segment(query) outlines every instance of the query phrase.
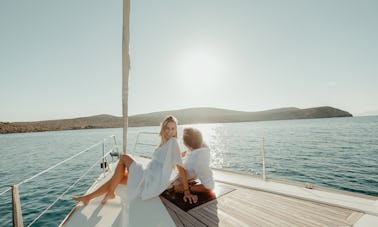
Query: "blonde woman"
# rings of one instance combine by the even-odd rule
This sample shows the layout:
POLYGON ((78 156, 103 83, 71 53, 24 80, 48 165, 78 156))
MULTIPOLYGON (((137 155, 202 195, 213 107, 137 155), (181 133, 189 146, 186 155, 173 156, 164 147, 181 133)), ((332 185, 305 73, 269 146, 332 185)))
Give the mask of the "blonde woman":
MULTIPOLYGON (((177 119, 171 115, 162 120, 160 134, 161 140, 160 145, 156 148, 152 155, 152 159, 148 164, 145 169, 130 156, 128 155, 122 155, 111 179, 95 191, 87 195, 79 197, 73 197, 73 199, 83 202, 84 206, 88 204, 90 200, 101 195, 105 194, 105 196, 101 202, 103 204, 115 197, 115 189, 120 184, 126 185, 126 199, 129 201, 138 197, 144 200, 160 195, 170 184, 170 178, 173 168, 176 166, 183 181, 186 181, 185 171, 182 166, 182 162, 181 158, 179 145, 177 141, 177 119)), ((186 192, 185 199, 190 201, 194 201, 194 195, 186 192)))
POLYGON ((192 128, 185 128, 183 134, 183 138, 184 144, 190 151, 183 152, 183 156, 187 156, 184 163, 185 174, 188 182, 182 181, 186 178, 181 177, 173 183, 174 190, 177 192, 211 192, 214 188, 214 182, 213 175, 212 171, 210 167, 210 151, 206 144, 203 141, 202 134, 198 129, 192 128), (200 180, 200 184, 193 185, 188 187, 189 183, 197 179, 200 180))

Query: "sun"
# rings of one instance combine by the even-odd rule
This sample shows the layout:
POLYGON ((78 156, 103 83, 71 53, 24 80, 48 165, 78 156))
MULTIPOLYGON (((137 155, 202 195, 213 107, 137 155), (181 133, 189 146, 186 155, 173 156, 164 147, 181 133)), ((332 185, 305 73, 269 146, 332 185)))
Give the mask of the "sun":
POLYGON ((179 78, 180 82, 185 83, 186 86, 191 87, 195 86, 199 87, 207 87, 211 86, 218 80, 221 75, 222 69, 222 65, 220 61, 218 56, 212 52, 207 50, 191 50, 182 55, 178 60, 177 69, 177 77, 179 78))

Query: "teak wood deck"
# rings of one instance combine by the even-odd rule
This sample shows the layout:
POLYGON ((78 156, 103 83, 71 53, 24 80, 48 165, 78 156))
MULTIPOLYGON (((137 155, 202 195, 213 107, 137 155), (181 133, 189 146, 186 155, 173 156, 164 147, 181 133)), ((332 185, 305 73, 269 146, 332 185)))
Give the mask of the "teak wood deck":
POLYGON ((233 190, 217 197, 216 199, 185 212, 165 198, 160 197, 168 212, 177 226, 352 226, 363 214, 363 213, 349 209, 304 200, 242 187, 234 186, 221 183, 216 183, 216 188, 224 186, 231 187, 233 190))

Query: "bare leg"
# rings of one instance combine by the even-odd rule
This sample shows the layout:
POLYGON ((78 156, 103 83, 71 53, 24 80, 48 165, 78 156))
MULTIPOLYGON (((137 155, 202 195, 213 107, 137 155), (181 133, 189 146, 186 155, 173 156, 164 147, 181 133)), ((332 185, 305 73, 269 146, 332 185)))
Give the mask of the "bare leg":
MULTIPOLYGON (((84 203, 82 204, 87 205, 92 199, 109 192, 109 188, 113 179, 112 177, 110 180, 109 180, 95 191, 87 195, 83 196, 74 196, 72 197, 73 199, 84 203)), ((120 181, 119 181, 117 185, 120 184, 126 185, 127 184, 128 174, 127 172, 124 172, 122 177, 120 181)))
POLYGON ((122 180, 125 177, 124 174, 127 168, 127 172, 128 171, 130 166, 134 161, 130 156, 126 155, 122 155, 115 170, 114 174, 112 178, 108 187, 108 191, 101 203, 104 204, 108 201, 106 200, 113 199, 115 196, 114 191, 117 186, 122 180))
POLYGON ((127 184, 128 176, 128 172, 125 172, 124 175, 119 184, 126 185, 127 184))
POLYGON ((95 191, 87 195, 83 196, 73 196, 72 198, 75 200, 83 202, 84 205, 87 205, 91 199, 95 198, 107 192, 110 185, 111 179, 108 181, 95 191))

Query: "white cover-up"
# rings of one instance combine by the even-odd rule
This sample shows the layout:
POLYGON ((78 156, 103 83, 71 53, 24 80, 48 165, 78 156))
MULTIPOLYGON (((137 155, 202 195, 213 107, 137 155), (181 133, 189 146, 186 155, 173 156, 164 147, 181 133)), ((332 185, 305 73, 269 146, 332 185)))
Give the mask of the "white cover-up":
POLYGON ((198 178, 203 185, 208 189, 214 189, 214 182, 213 175, 212 171, 210 167, 210 152, 209 148, 205 147, 204 147, 191 151, 186 152, 186 156, 184 163, 184 167, 187 175, 187 179, 196 179, 198 178))
POLYGON ((149 199, 157 196, 161 194, 169 185, 172 172, 173 168, 177 165, 183 166, 182 162, 180 148, 178 142, 176 138, 171 138, 162 146, 158 148, 154 151, 152 155, 152 160, 148 164, 144 170, 142 165, 134 161, 130 166, 128 175, 128 179, 126 187, 126 200, 130 201, 138 197, 139 197, 143 200, 149 199))

